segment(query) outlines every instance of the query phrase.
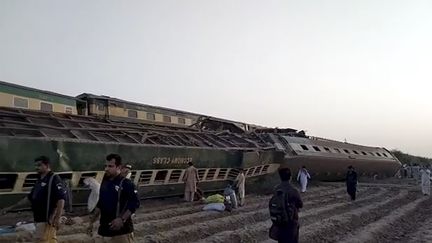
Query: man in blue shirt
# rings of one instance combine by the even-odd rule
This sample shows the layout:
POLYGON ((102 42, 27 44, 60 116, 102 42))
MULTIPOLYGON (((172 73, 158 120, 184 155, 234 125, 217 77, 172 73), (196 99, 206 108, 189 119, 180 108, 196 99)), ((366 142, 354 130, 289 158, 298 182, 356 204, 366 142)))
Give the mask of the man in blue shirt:
POLYGON ((60 177, 51 171, 50 162, 49 158, 45 156, 41 156, 35 159, 35 164, 36 170, 39 174, 39 178, 33 187, 29 195, 25 198, 24 198, 16 204, 4 210, 4 213, 15 208, 23 206, 29 202, 31 203, 36 229, 34 237, 35 242, 42 243, 56 243, 57 241, 56 232, 60 224, 60 218, 62 214, 65 202, 66 195, 66 191, 60 177))
POLYGON ((128 179, 121 176, 122 163, 120 155, 115 154, 111 154, 106 157, 105 171, 105 175, 100 187, 99 200, 88 228, 88 233, 92 234, 93 225, 100 214, 100 225, 97 233, 102 237, 102 242, 106 242, 127 243, 134 242, 133 235, 134 228, 131 216, 139 206, 140 204, 134 184, 128 179))

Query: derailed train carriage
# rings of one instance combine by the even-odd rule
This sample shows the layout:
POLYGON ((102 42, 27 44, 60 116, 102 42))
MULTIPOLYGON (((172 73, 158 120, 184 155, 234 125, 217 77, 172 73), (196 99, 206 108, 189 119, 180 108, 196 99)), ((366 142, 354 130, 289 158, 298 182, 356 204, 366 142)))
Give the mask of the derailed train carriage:
POLYGON ((225 186, 227 180, 235 179, 238 173, 237 168, 245 168, 249 191, 255 188, 269 186, 278 179, 273 174, 280 165, 292 168, 294 172, 302 165, 306 165, 315 179, 326 180, 341 180, 348 165, 354 165, 361 175, 392 176, 400 166, 399 161, 388 151, 383 148, 369 147, 310 137, 293 129, 264 129, 259 126, 209 117, 198 114, 130 102, 105 96, 83 94, 77 97, 72 97, 4 82, 0 82, 0 106, 13 108, 0 108, 0 207, 10 204, 26 195, 39 176, 34 171, 33 159, 42 154, 49 156, 53 162, 55 171, 64 179, 69 181, 74 193, 74 203, 84 202, 89 192, 83 185, 83 180, 88 177, 94 177, 100 181, 103 176, 103 168, 105 156, 113 152, 121 154, 125 162, 133 165, 132 179, 139 189, 142 198, 180 195, 183 189, 182 177, 187 163, 192 161, 198 168, 201 188, 206 191, 219 190, 225 186))
POLYGON ((282 165, 291 168, 298 169, 302 166, 306 166, 312 177, 315 179, 323 181, 337 181, 344 180, 348 165, 353 165, 360 176, 364 176, 382 178, 394 176, 401 166, 400 162, 391 152, 384 148, 359 145, 336 141, 323 138, 313 137, 308 137, 302 131, 298 132, 291 129, 271 129, 271 133, 269 129, 256 130, 259 137, 268 142, 273 143, 278 151, 283 151, 285 155, 282 165))
POLYGON ((238 168, 245 168, 247 176, 252 183, 255 179, 274 172, 283 160, 283 152, 273 150, 274 146, 251 134, 238 134, 225 131, 221 132, 202 132, 195 128, 168 127, 161 125, 109 120, 94 117, 6 108, 0 108, 0 199, 0 207, 18 200, 28 193, 38 176, 34 171, 33 159, 42 154, 51 158, 54 170, 65 180, 69 181, 73 192, 74 203, 85 203, 89 192, 84 186, 83 180, 88 177, 94 177, 100 181, 104 173, 105 155, 115 152, 121 155, 125 163, 130 163, 133 167, 131 180, 138 186, 139 193, 142 198, 171 196, 181 194, 183 190, 182 177, 188 162, 193 162, 198 169, 201 190, 208 191, 220 190, 226 186, 226 181, 235 179, 238 174, 238 168))
POLYGON ((105 155, 114 152, 120 154, 125 162, 133 165, 132 180, 137 185, 141 198, 181 195, 183 190, 182 178, 187 162, 193 162, 198 169, 200 181, 199 187, 206 191, 217 191, 225 187, 226 181, 235 179, 238 174, 237 168, 245 168, 249 188, 258 187, 275 178, 274 173, 280 165, 289 167, 296 171, 301 165, 306 165, 315 179, 326 180, 342 180, 348 164, 355 166, 361 175, 392 176, 400 166, 400 162, 386 149, 369 147, 310 137, 293 129, 258 129, 251 133, 230 130, 230 123, 212 120, 203 122, 207 128, 214 122, 220 122, 213 130, 196 128, 177 127, 112 120, 93 117, 6 108, 0 108, 0 199, 0 207, 18 200, 26 194, 37 179, 37 175, 34 171, 33 158, 42 154, 49 156, 53 161, 55 171, 64 179, 69 181, 73 191, 74 203, 85 203, 89 191, 83 186, 83 180, 88 177, 94 177, 98 180, 102 180, 105 155))

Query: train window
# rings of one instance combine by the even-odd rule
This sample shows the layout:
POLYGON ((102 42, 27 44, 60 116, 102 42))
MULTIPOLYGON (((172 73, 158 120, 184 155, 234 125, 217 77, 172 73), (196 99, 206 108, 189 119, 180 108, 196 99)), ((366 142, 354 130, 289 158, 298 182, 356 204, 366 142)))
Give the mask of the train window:
POLYGON ((180 175, 181 177, 182 170, 173 170, 171 173, 169 180, 169 182, 178 182, 180 179, 180 175))
POLYGON ((131 175, 130 180, 133 181, 134 181, 137 173, 137 171, 131 171, 131 175))
POLYGON ((153 173, 153 171, 142 171, 140 175, 139 184, 149 184, 153 173))
POLYGON ((258 168, 257 166, 254 172, 254 176, 255 175, 261 174, 260 173, 263 168, 262 166, 258 166, 258 168))
MULTIPOLYGON (((60 173, 58 174, 61 179, 64 180, 72 180, 72 173, 60 173)), ((83 175, 85 174, 87 173, 83 173, 83 175)), ((96 177, 96 172, 95 175, 96 177)))
POLYGON ((334 148, 335 151, 339 153, 341 153, 341 152, 338 148, 334 148))
POLYGON ((209 169, 209 170, 205 179, 206 180, 213 180, 214 175, 215 177, 216 169, 209 169))
POLYGON ((228 174, 228 178, 227 179, 231 180, 235 180, 237 177, 239 173, 239 170, 237 169, 231 169, 228 174))
POLYGON ((105 111, 105 105, 101 104, 98 104, 97 107, 98 111, 105 111))
POLYGON ((12 191, 14 187, 16 180, 18 176, 17 174, 0 174, 0 191, 12 191))
POLYGON ((367 153, 363 151, 361 151, 363 155, 367 155, 367 153))
POLYGON ((376 155, 371 152, 369 152, 370 155, 374 156, 376 155))
POLYGON ((169 116, 163 116, 163 122, 170 123, 171 123, 171 117, 169 116))
POLYGON ((198 172, 198 176, 200 180, 203 180, 204 175, 206 171, 206 169, 199 169, 198 172))
POLYGON ((376 154, 381 157, 381 154, 377 152, 376 154))
POLYGON ((306 151, 309 150, 307 146, 305 145, 301 145, 302 149, 306 151))
POLYGON ((345 149, 344 148, 345 153, 350 154, 349 150, 345 149))
POLYGON ((137 112, 136 110, 128 110, 128 117, 133 118, 137 118, 138 117, 137 112))
POLYGON ((313 146, 314 150, 318 152, 322 151, 318 148, 320 147, 314 146, 313 146))
POLYGON ((388 157, 386 153, 384 153, 382 154, 386 157, 388 157))
POLYGON ((220 169, 220 170, 217 176, 217 179, 224 179, 226 175, 227 171, 227 169, 220 169))
POLYGON ((261 173, 263 174, 268 172, 269 165, 265 165, 263 168, 261 173))
POLYGON ((146 117, 148 121, 149 120, 153 120, 154 122, 155 118, 155 114, 153 113, 147 113, 146 117))
POLYGON ((329 152, 330 153, 331 153, 330 149, 328 147, 324 147, 325 151, 329 152))
POLYGON ((23 187, 28 189, 32 187, 33 187, 33 186, 39 178, 39 175, 37 174, 30 174, 28 175, 27 175, 24 182, 23 187))
POLYGON ((65 107, 65 113, 68 114, 72 114, 73 112, 73 111, 72 107, 65 107))
POLYGON ((52 112, 53 110, 53 105, 48 103, 42 102, 40 102, 40 109, 41 111, 52 112))
POLYGON ((359 153, 355 150, 352 151, 356 154, 357 154, 359 153))
POLYGON ((164 183, 167 175, 168 173, 168 171, 166 170, 161 170, 163 171, 158 171, 155 178, 154 183, 164 183))
POLYGON ((185 119, 183 118, 178 118, 178 123, 181 124, 186 124, 185 119))
POLYGON ((256 167, 252 167, 251 169, 250 167, 246 174, 246 176, 251 176, 255 173, 256 167))
POLYGON ((28 108, 29 104, 29 103, 28 99, 21 98, 17 97, 14 97, 13 104, 14 102, 14 107, 21 108, 28 108))

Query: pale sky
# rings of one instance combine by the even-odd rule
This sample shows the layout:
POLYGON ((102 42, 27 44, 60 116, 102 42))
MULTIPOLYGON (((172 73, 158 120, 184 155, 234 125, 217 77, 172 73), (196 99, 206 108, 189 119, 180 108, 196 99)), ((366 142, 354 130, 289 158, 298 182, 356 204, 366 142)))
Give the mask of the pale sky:
POLYGON ((262 125, 304 129, 310 135, 367 145, 397 149, 416 155, 432 157, 432 1, 380 0, 356 0, 265 1, 205 0, 112 1, 108 0, 40 1, 0 0, 0 80, 52 91, 74 96, 84 92, 110 96, 143 103, 173 108, 262 125))

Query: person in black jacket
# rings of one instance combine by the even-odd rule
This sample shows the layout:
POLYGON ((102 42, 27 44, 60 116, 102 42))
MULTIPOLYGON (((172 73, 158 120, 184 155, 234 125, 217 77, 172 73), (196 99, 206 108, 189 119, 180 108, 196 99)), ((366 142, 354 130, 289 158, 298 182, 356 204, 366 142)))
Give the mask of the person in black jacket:
POLYGON ((24 198, 16 204, 4 210, 3 215, 14 208, 18 208, 23 206, 30 202, 33 213, 36 229, 33 237, 35 242, 47 242, 52 243, 57 242, 57 231, 60 225, 60 219, 62 215, 65 203, 66 195, 66 191, 64 184, 59 176, 52 172, 50 160, 47 156, 39 156, 34 161, 36 170, 39 176, 30 193, 27 197, 24 198))
POLYGON ((127 243, 134 242, 134 238, 133 234, 134 228, 131 216, 140 205, 139 199, 134 184, 128 179, 122 176, 120 171, 122 167, 121 158, 118 154, 111 154, 106 157, 105 174, 100 187, 99 199, 94 213, 87 230, 88 234, 92 235, 93 225, 100 214, 100 223, 98 231, 98 235, 102 236, 103 242, 123 242, 127 243))
POLYGON ((280 243, 298 243, 299 239, 299 227, 298 213, 299 209, 303 207, 303 203, 299 192, 290 183, 291 176, 291 172, 289 168, 281 168, 278 172, 282 182, 274 188, 274 192, 283 191, 286 196, 286 206, 288 209, 288 205, 292 205, 294 209, 292 221, 283 224, 279 224, 273 223, 270 229, 269 235, 271 239, 277 240, 280 243))
POLYGON ((356 189, 358 181, 357 173, 356 172, 353 167, 353 166, 349 165, 348 170, 346 176, 346 180, 347 192, 350 196, 353 201, 356 199, 356 189))

